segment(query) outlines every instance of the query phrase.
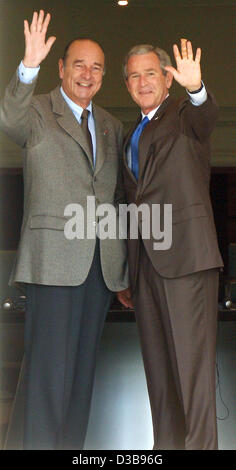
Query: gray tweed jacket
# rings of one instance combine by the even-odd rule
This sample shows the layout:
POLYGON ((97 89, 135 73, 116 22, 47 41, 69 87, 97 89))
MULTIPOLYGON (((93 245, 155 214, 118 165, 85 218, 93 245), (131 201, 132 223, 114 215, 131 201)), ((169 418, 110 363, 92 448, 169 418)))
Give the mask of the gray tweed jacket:
MULTIPOLYGON (((124 202, 120 168, 121 150, 123 136, 121 123, 100 107, 93 105, 93 111, 95 120, 97 152, 95 170, 93 167, 91 155, 81 128, 60 92, 59 86, 49 94, 33 96, 36 80, 31 84, 22 84, 16 73, 7 88, 0 106, 0 127, 11 139, 22 147, 24 159, 24 213, 19 246, 15 263, 10 280, 11 283, 35 283, 49 285, 79 285, 86 279, 93 259, 96 238, 89 239, 86 232, 87 196, 95 196, 96 206, 107 202, 117 208, 118 202, 124 202), (85 216, 85 238, 68 240, 64 234, 64 227, 69 217, 64 215, 65 206, 72 203, 78 204, 84 208, 85 216)), ((128 287, 126 241, 117 239, 100 240, 101 263, 104 279, 108 288, 113 291, 118 291, 128 287)), ((91 225, 95 225, 100 221, 96 215, 92 220, 90 215, 91 225)))

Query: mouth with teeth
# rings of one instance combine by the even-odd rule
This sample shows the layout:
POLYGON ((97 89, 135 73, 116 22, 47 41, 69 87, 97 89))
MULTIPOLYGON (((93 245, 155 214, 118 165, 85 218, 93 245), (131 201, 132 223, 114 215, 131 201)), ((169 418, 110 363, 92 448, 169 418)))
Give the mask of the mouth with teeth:
POLYGON ((77 82, 77 85, 81 87, 88 88, 89 88, 93 85, 91 84, 90 84, 82 82, 77 82))
POLYGON ((152 91, 150 90, 141 90, 143 91, 139 91, 139 95, 142 95, 140 96, 144 95, 144 96, 152 93, 152 91))

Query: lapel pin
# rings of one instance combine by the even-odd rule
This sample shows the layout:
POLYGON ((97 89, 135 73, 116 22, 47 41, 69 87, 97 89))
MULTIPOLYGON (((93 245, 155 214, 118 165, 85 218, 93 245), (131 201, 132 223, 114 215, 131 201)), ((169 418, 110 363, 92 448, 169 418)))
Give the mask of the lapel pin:
POLYGON ((107 136, 109 132, 108 133, 108 129, 105 129, 103 134, 105 135, 103 136, 107 136))

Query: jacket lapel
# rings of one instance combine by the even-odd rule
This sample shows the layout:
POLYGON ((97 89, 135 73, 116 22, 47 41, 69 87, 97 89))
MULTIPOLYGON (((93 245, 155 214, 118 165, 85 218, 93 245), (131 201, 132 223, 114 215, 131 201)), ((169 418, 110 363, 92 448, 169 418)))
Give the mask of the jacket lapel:
POLYGON ((159 123, 164 115, 167 108, 173 99, 169 95, 161 105, 151 120, 144 129, 140 137, 139 142, 139 177, 137 181, 132 172, 129 168, 127 162, 127 150, 132 134, 139 123, 141 119, 141 115, 139 117, 134 125, 128 133, 125 139, 124 144, 124 148, 123 155, 124 163, 126 170, 129 174, 130 177, 137 186, 136 195, 136 199, 138 199, 143 189, 145 182, 144 180, 145 178, 144 172, 149 154, 149 150, 153 139, 153 134, 159 124, 159 123))
POLYGON ((78 143, 85 153, 93 169, 94 169, 93 162, 93 158, 85 136, 81 127, 73 114, 73 113, 63 98, 60 91, 59 85, 56 89, 51 92, 52 110, 57 116, 57 121, 60 126, 78 143))
POLYGON ((151 120, 144 129, 140 137, 139 144, 139 175, 142 180, 142 172, 145 167, 146 163, 146 159, 148 158, 150 146, 152 142, 153 138, 153 133, 157 128, 162 119, 169 104, 170 104, 171 98, 168 96, 158 109, 155 114, 151 120))
POLYGON ((153 139, 153 135, 160 123, 164 116, 166 111, 170 104, 172 99, 169 95, 158 109, 155 114, 151 120, 144 129, 140 137, 139 144, 139 178, 138 183, 137 198, 143 188, 145 183, 145 170, 150 153, 150 149, 153 139))

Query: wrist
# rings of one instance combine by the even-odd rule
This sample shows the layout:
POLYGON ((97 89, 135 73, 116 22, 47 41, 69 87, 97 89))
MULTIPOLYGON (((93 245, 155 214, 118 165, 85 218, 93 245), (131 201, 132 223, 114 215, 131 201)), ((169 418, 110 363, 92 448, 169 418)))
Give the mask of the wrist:
POLYGON ((27 68, 38 68, 40 64, 37 60, 37 62, 26 58, 25 57, 22 61, 23 65, 27 68))
POLYGON ((187 91, 190 93, 197 93, 201 91, 203 87, 204 86, 202 81, 201 80, 200 84, 199 84, 194 87, 187 87, 187 91))
POLYGON ((39 72, 40 68, 40 66, 38 67, 25 67, 23 63, 23 61, 20 62, 18 69, 18 74, 20 81, 26 84, 29 84, 33 82, 36 78, 39 72))

